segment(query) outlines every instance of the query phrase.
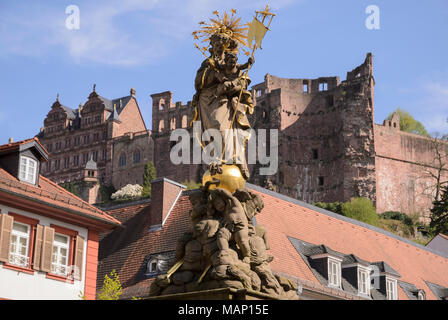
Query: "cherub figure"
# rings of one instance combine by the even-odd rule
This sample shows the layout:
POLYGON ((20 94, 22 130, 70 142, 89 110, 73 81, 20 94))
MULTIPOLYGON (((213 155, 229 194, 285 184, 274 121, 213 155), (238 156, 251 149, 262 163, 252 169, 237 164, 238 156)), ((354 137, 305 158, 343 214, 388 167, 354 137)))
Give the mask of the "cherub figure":
POLYGON ((221 215, 222 217, 221 226, 217 234, 217 243, 220 250, 225 250, 229 249, 229 241, 234 240, 240 249, 243 257, 243 262, 250 263, 250 248, 248 238, 248 221, 244 209, 238 199, 233 196, 230 192, 224 189, 218 188, 210 191, 208 213, 209 216, 221 215))

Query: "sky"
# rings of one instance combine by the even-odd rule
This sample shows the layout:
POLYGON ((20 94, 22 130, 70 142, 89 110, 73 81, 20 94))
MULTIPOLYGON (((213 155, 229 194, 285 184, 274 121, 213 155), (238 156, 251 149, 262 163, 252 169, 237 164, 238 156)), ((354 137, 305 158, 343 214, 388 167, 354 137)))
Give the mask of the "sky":
MULTIPOLYGON (((213 10, 221 12, 234 8, 243 21, 251 21, 255 11, 266 7, 266 1, 250 0, 243 1, 189 0, 87 0, 54 1, 0 0, 0 144, 6 143, 11 136, 16 141, 32 137, 38 133, 58 93, 62 104, 74 108, 86 102, 94 83, 98 94, 110 99, 129 95, 130 88, 135 88, 137 100, 148 128, 151 129, 151 94, 166 91, 173 91, 173 101, 189 102, 194 94, 194 76, 204 57, 195 47, 191 33, 199 28, 198 23, 212 17, 213 10), (66 8, 74 4, 79 10, 79 29, 67 28, 66 20, 74 13, 66 8)), ((448 2, 444 0, 412 1, 384 0, 277 0, 268 2, 276 15, 263 42, 262 49, 255 52, 255 64, 249 73, 253 84, 263 82, 266 73, 287 78, 315 78, 326 76, 338 76, 344 81, 348 72, 363 62, 367 52, 373 52, 375 87, 375 123, 382 123, 389 113, 399 107, 408 111, 431 132, 448 133, 448 40, 448 2), (365 24, 371 13, 365 10, 370 5, 376 5, 379 10, 379 29, 368 29, 365 24)))

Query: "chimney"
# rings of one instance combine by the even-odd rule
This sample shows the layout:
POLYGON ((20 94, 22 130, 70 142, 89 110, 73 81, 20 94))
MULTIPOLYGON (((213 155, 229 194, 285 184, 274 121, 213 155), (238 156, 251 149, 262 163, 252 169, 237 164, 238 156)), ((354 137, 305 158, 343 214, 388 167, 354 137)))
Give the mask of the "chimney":
POLYGON ((131 88, 130 91, 130 95, 135 98, 136 94, 136 89, 135 88, 131 88))
POLYGON ((11 136, 8 141, 9 144, 13 143, 13 139, 11 136))
POLYGON ((149 231, 153 231, 160 230, 163 226, 166 221, 182 191, 186 189, 186 186, 165 178, 159 178, 151 181, 151 206, 150 223, 150 227, 149 231))

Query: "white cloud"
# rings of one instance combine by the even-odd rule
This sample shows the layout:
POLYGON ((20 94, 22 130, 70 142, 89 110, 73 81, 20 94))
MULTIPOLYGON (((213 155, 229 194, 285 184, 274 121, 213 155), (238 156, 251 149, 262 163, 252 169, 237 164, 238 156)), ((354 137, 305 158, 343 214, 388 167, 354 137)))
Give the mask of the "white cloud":
MULTIPOLYGON (((266 2, 255 0, 242 2, 238 0, 229 0, 223 5, 223 1, 213 0, 129 0, 125 1, 111 0, 80 2, 80 30, 68 30, 65 26, 66 15, 64 6, 41 7, 42 5, 32 7, 28 6, 17 9, 3 7, 0 16, 0 53, 30 56, 50 56, 54 54, 60 56, 61 51, 77 63, 98 63, 114 65, 140 65, 153 63, 173 50, 182 41, 190 39, 192 31, 197 28, 197 22, 208 18, 215 9, 221 10, 237 8, 244 19, 250 19, 254 10, 264 8, 266 2)), ((290 5, 298 0, 278 0, 273 7, 278 10, 290 5)))

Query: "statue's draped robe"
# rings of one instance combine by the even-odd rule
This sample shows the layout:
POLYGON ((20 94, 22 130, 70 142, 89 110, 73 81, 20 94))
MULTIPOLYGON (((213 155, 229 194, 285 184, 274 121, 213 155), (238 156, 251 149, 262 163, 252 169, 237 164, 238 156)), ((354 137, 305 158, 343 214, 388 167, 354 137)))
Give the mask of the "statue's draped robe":
MULTIPOLYGON (((202 64, 196 75, 195 82, 195 86, 197 93, 196 102, 197 120, 201 121, 202 130, 213 129, 219 130, 223 139, 222 143, 224 155, 222 159, 231 160, 233 155, 237 164, 246 164, 244 146, 244 137, 247 137, 247 132, 245 133, 240 130, 234 130, 230 131, 229 129, 246 129, 250 128, 249 123, 245 114, 238 114, 234 122, 232 124, 233 114, 232 100, 224 93, 218 94, 223 91, 222 75, 218 69, 213 66, 214 62, 210 59, 206 59, 202 64), (234 134, 239 135, 234 139, 234 134)), ((233 97, 233 104, 236 104, 237 97, 233 97)))

